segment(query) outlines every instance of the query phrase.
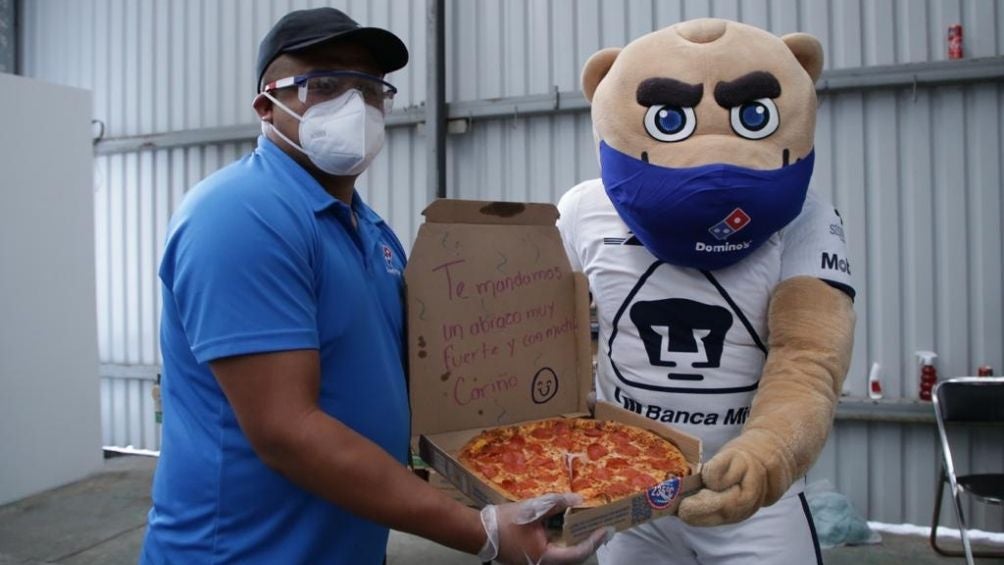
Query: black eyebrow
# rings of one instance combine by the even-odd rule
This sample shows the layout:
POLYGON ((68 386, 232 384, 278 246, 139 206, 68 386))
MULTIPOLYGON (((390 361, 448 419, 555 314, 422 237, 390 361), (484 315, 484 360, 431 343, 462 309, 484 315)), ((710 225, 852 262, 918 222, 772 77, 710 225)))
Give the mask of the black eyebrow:
POLYGON ((642 81, 637 88, 636 97, 638 104, 645 106, 668 105, 683 107, 694 107, 699 103, 703 95, 703 84, 690 84, 670 78, 662 78, 654 77, 642 81))
POLYGON ((763 71, 754 71, 731 81, 718 82, 714 91, 715 100, 719 106, 728 109, 756 99, 765 98, 777 98, 781 93, 781 88, 779 82, 773 74, 763 71))

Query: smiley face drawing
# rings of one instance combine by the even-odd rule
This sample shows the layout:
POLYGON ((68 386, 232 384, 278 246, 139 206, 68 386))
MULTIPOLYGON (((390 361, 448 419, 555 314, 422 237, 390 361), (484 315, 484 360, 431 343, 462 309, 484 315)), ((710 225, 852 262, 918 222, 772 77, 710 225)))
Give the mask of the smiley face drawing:
POLYGON ((559 382, 555 372, 548 367, 544 367, 537 372, 531 382, 531 390, 532 400, 537 404, 543 404, 550 400, 557 394, 559 382))

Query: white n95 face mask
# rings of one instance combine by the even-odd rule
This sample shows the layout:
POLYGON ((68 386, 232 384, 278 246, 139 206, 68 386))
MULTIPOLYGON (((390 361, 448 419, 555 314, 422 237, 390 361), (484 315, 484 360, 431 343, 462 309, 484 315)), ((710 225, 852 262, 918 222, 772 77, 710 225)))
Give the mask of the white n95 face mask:
POLYGON ((271 124, 263 122, 263 133, 270 127, 285 141, 305 154, 315 166, 327 173, 338 176, 351 176, 360 174, 365 170, 382 148, 385 137, 384 115, 382 110, 366 104, 361 93, 353 89, 336 98, 312 106, 302 116, 291 110, 267 92, 263 94, 279 107, 300 121, 299 134, 301 145, 297 145, 271 124))

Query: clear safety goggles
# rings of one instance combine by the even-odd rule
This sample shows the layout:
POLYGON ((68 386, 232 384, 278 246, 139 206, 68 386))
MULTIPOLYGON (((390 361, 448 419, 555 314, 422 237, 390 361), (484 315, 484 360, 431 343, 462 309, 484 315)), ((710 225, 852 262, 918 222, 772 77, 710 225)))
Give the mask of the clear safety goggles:
POLYGON ((366 103, 377 108, 382 108, 385 114, 390 112, 393 105, 393 99, 397 91, 396 87, 380 78, 369 74, 355 71, 312 71, 304 74, 288 77, 268 83, 263 88, 263 92, 267 92, 296 87, 299 101, 309 106, 336 98, 353 88, 361 93, 366 103))

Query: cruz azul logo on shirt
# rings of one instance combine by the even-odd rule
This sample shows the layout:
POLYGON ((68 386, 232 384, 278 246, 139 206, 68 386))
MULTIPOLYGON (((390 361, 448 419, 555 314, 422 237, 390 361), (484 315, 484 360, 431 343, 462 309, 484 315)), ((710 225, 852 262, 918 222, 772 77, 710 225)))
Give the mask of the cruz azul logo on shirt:
POLYGON ((384 244, 382 245, 383 251, 383 255, 386 265, 387 272, 394 274, 399 274, 399 270, 395 267, 394 262, 394 255, 392 249, 388 245, 384 244))
POLYGON ((751 220, 750 216, 740 208, 736 208, 725 218, 716 224, 709 228, 709 232, 717 239, 721 241, 727 240, 733 234, 741 230, 749 224, 751 220))

